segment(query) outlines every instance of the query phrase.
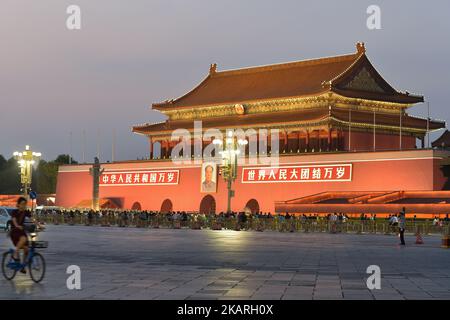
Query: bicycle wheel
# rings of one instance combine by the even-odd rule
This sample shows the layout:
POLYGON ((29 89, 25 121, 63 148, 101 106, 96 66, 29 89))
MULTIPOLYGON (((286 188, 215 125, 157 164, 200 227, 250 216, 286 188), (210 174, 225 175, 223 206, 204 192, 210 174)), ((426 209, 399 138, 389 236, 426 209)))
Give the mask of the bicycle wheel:
POLYGON ((9 268, 8 264, 12 262, 13 261, 13 257, 11 252, 5 252, 2 257, 2 265, 1 265, 3 276, 4 276, 6 280, 12 280, 15 276, 17 272, 17 270, 9 268))
POLYGON ((28 266, 30 274, 31 279, 36 283, 38 283, 43 280, 44 276, 45 276, 46 266, 45 261, 42 255, 38 253, 34 253, 34 254, 31 260, 29 261, 28 266))

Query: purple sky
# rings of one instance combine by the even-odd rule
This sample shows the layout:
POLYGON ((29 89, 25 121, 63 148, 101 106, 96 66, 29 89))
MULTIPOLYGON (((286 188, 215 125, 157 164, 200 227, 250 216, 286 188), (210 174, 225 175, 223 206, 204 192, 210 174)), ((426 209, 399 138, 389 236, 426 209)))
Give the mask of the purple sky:
MULTIPOLYGON (((449 62, 450 4, 449 0, 423 1, 381 1, 377 0, 331 1, 200 0, 70 0, 43 0, 39 1, 3 0, 0 7, 0 153, 9 157, 13 151, 29 144, 47 159, 53 159, 57 154, 69 152, 70 131, 73 132, 73 157, 80 161, 82 152, 82 130, 87 130, 87 159, 91 160, 96 155, 96 131, 100 131, 102 161, 110 160, 112 128, 117 130, 117 160, 135 159, 146 156, 148 147, 145 138, 131 133, 131 125, 164 119, 157 113, 149 110, 151 103, 178 97, 192 88, 207 75, 210 63, 216 62, 219 70, 350 53, 354 52, 356 41, 365 41, 368 56, 379 71, 395 88, 425 95, 431 103, 432 117, 450 121, 448 109, 449 62), (78 4, 82 11, 82 30, 70 31, 65 27, 66 9, 69 4, 78 4), (382 30, 368 30, 366 26, 366 9, 371 4, 378 4, 382 11, 382 30)), ((410 113, 426 116, 426 105, 417 105, 410 113)))

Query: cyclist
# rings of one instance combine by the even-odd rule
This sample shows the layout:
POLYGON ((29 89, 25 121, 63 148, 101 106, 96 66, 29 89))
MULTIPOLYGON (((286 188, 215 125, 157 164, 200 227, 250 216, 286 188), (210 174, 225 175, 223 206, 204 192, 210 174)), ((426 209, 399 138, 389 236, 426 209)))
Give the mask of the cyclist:
MULTIPOLYGON (((31 217, 31 213, 27 209, 27 199, 24 197, 19 197, 17 201, 17 209, 12 212, 12 220, 10 237, 16 249, 14 253, 13 258, 16 262, 20 262, 19 252, 22 248, 24 251, 24 257, 26 257, 28 253, 28 242, 27 235, 24 229, 25 217, 31 217)), ((20 272, 22 273, 26 273, 25 269, 21 269, 20 272)))

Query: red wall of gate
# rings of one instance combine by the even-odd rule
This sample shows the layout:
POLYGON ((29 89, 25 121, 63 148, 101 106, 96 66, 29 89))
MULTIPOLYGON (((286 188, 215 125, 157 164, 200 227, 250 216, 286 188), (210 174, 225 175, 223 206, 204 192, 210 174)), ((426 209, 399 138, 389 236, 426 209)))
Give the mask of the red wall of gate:
MULTIPOLYGON (((441 171, 442 160, 450 155, 442 151, 424 150, 410 150, 410 151, 331 153, 285 156, 280 156, 279 166, 338 164, 353 164, 352 180, 344 182, 310 182, 241 184, 241 166, 238 170, 238 176, 234 185, 236 195, 232 200, 232 209, 236 211, 243 210, 249 200, 256 199, 262 212, 274 212, 274 202, 292 199, 327 191, 352 191, 441 190, 446 180, 441 171)), ((130 209, 138 202, 143 210, 160 210, 164 200, 168 199, 172 202, 173 210, 199 211, 201 200, 208 194, 200 192, 201 165, 176 165, 169 161, 136 161, 101 164, 107 171, 124 170, 137 170, 180 169, 179 183, 175 185, 129 186, 100 186, 100 198, 111 198, 123 208, 130 209)), ((67 165, 60 167, 57 182, 56 204, 63 207, 74 207, 82 201, 91 198, 92 190, 92 179, 89 173, 90 165, 67 165)), ((217 193, 211 193, 216 202, 216 212, 226 211, 227 201, 227 190, 225 181, 219 175, 218 180, 217 193)))

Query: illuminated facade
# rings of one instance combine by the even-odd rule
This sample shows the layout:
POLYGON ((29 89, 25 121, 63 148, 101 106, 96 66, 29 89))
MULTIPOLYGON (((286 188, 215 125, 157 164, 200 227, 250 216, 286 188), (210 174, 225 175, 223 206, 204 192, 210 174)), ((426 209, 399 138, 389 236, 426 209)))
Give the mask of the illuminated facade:
MULTIPOLYGON (((167 120, 160 123, 137 125, 132 128, 133 132, 145 136, 149 142, 148 160, 110 163, 101 165, 106 170, 101 178, 100 198, 114 200, 119 207, 167 211, 175 210, 217 212, 226 211, 227 185, 215 171, 214 191, 202 192, 201 186, 204 181, 204 161, 200 160, 204 149, 214 141, 215 136, 194 134, 201 120, 201 134, 214 129, 221 131, 255 129, 257 134, 248 139, 258 146, 255 153, 247 145, 243 151, 247 160, 263 155, 280 157, 276 166, 259 163, 246 163, 238 167, 232 209, 237 212, 246 208, 252 211, 274 212, 278 203, 326 192, 356 192, 366 191, 395 192, 399 191, 442 190, 447 180, 443 169, 448 157, 448 152, 424 149, 424 138, 428 132, 446 127, 444 122, 412 116, 407 113, 408 108, 425 100, 421 96, 395 90, 375 69, 366 56, 364 44, 358 43, 354 54, 218 72, 216 64, 212 64, 206 78, 192 90, 179 98, 153 104, 152 107, 167 116, 167 120), (174 130, 181 130, 191 136, 188 140, 173 136, 174 130), (174 153, 174 149, 181 144, 191 152, 174 153), (189 164, 172 162, 179 159, 192 160, 189 164), (279 130, 275 141, 271 129, 279 130)), ((72 207, 90 198, 91 188, 88 165, 60 166, 57 190, 57 203, 62 206, 72 207)), ((280 206, 286 211, 289 206, 280 206)))

